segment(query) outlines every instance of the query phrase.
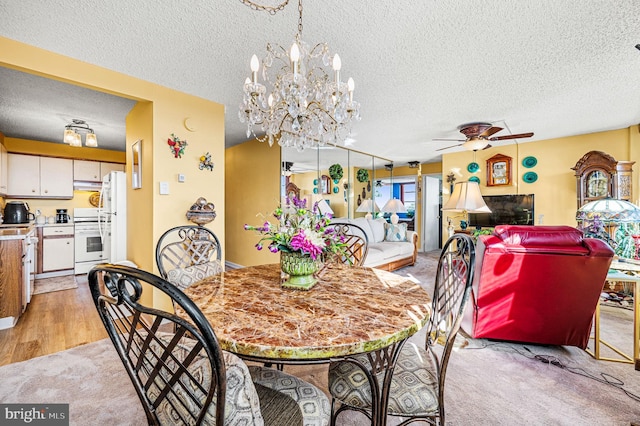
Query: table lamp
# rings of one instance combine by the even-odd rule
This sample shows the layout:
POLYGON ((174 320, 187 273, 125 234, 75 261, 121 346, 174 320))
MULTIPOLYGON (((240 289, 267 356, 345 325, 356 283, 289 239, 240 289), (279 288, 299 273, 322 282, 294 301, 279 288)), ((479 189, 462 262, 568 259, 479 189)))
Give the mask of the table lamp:
POLYGON ((318 209, 319 213, 323 216, 327 216, 330 213, 333 218, 334 212, 331 208, 327 200, 323 199, 320 199, 317 201, 318 205, 318 209))
POLYGON ((372 212, 376 212, 374 213, 380 212, 380 210, 376 202, 371 199, 365 199, 358 207, 355 212, 366 212, 365 218, 368 219, 372 219, 373 215, 372 216, 372 212))
POLYGON ((397 213, 406 213, 407 211, 405 207, 402 202, 398 199, 392 198, 384 205, 381 211, 387 213, 392 213, 391 218, 391 224, 397 224, 399 220, 397 213))
MULTIPOLYGON (((465 221, 468 221, 468 213, 491 213, 491 211, 486 204, 483 199, 477 182, 462 181, 455 184, 452 195, 442 208, 443 211, 461 211, 465 221)), ((450 238, 453 234, 453 226, 449 225, 448 230, 450 238)))

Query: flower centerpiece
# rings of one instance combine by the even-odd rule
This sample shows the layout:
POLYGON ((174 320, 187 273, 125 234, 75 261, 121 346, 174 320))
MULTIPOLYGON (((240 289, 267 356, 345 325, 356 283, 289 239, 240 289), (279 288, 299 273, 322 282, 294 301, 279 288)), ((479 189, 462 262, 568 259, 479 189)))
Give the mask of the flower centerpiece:
POLYGON ((306 201, 294 197, 286 199, 286 205, 278 207, 273 213, 273 217, 278 221, 274 223, 267 220, 260 226, 245 225, 243 229, 257 231, 262 237, 256 245, 257 250, 262 250, 266 244, 271 253, 281 253, 281 269, 290 277, 283 283, 283 287, 307 290, 311 288, 317 281, 313 275, 319 270, 321 264, 326 257, 332 255, 341 255, 344 251, 344 238, 337 235, 336 231, 328 225, 332 217, 329 213, 325 215, 321 214, 316 201, 311 209, 307 208, 306 201))

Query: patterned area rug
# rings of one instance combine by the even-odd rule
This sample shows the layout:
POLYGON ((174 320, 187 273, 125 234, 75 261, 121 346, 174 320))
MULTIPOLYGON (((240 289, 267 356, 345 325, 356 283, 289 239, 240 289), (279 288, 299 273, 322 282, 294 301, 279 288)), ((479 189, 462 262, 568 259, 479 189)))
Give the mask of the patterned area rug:
POLYGON ((74 275, 68 275, 64 276, 55 277, 40 279, 36 279, 34 285, 34 295, 39 294, 46 293, 63 290, 73 289, 79 287, 76 281, 74 275))

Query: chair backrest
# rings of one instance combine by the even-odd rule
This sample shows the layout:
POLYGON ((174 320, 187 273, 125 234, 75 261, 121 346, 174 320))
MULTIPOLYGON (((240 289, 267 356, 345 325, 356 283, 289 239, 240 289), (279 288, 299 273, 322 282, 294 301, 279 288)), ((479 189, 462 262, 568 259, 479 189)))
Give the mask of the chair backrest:
POLYGON ((332 260, 353 266, 362 266, 365 262, 369 246, 369 241, 365 231, 359 226, 351 223, 335 222, 331 222, 327 228, 335 231, 336 235, 344 244, 344 256, 336 256, 332 259, 325 260, 332 260))
POLYGON ((93 268, 88 275, 89 286, 98 312, 144 407, 149 424, 201 424, 206 415, 215 418, 215 424, 222 425, 225 407, 226 377, 223 355, 211 326, 196 305, 178 288, 159 277, 132 267, 118 265, 102 264, 93 268), (169 312, 144 306, 143 301, 151 299, 150 290, 157 290, 168 296, 184 313, 182 318, 169 312), (212 402, 216 411, 212 414, 212 402))
POLYGON ((196 279, 201 279, 210 274, 221 272, 222 268, 220 263, 222 255, 220 243, 216 235, 210 230, 202 226, 190 225, 185 225, 169 229, 160 237, 156 246, 156 263, 161 276, 183 289, 196 279), (171 271, 185 271, 188 267, 200 267, 198 271, 186 271, 191 273, 186 282, 179 272, 175 273, 176 277, 170 276, 171 271), (182 281, 183 285, 179 285, 177 281, 182 281))
POLYGON ((439 399, 441 410, 444 406, 444 385, 448 361, 460 327, 463 314, 470 296, 475 268, 475 249, 473 241, 469 236, 462 234, 455 234, 446 241, 442 249, 438 264, 433 295, 431 314, 426 329, 426 348, 438 362, 439 399), (435 346, 439 343, 445 346, 441 350, 435 346))
POLYGON ((607 243, 599 239, 585 238, 580 230, 567 226, 523 226, 504 225, 496 227, 492 235, 480 235, 476 246, 477 254, 476 271, 471 297, 472 309, 467 310, 462 328, 473 337, 549 345, 577 346, 583 349, 587 347, 592 330, 592 320, 614 252, 607 243))

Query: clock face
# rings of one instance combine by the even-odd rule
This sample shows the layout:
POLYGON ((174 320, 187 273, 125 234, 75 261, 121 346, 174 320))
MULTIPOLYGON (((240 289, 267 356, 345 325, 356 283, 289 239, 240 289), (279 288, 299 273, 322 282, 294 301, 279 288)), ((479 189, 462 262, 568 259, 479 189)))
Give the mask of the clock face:
POLYGON ((589 174, 586 181, 586 197, 590 198, 597 197, 604 197, 608 195, 608 179, 606 174, 601 171, 597 170, 589 174))

